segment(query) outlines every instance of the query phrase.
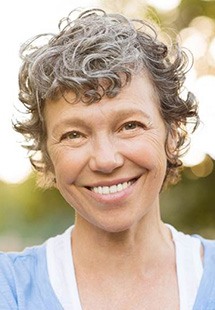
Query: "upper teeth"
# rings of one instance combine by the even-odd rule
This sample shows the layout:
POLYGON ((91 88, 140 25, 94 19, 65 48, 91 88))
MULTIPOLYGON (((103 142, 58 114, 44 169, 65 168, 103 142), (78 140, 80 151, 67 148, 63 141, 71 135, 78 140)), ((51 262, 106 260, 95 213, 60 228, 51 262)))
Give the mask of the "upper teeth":
POLYGON ((129 182, 120 183, 116 185, 113 185, 109 187, 110 186, 104 186, 92 187, 91 190, 95 192, 96 193, 97 193, 105 195, 114 193, 119 192, 125 189, 131 185, 131 181, 127 181, 129 182))

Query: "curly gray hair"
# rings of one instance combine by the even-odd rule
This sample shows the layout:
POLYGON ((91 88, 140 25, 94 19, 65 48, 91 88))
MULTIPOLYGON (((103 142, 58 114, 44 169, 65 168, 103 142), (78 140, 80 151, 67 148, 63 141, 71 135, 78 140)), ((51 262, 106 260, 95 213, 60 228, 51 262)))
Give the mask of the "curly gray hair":
POLYGON ((105 96, 112 98, 116 96, 124 86, 128 84, 134 75, 139 73, 143 70, 147 70, 161 102, 159 108, 169 134, 177 136, 177 145, 174 152, 170 152, 166 141, 167 166, 165 183, 174 183, 178 179, 181 162, 179 158, 181 151, 186 148, 187 126, 191 119, 195 129, 198 123, 197 103, 193 94, 188 91, 186 99, 181 98, 180 93, 184 82, 187 69, 188 59, 187 55, 176 43, 172 45, 172 50, 159 40, 156 28, 146 21, 140 20, 130 20, 119 14, 109 14, 99 9, 83 11, 76 19, 71 20, 71 14, 60 22, 58 34, 52 35, 47 44, 40 46, 33 46, 42 35, 36 36, 21 47, 21 55, 23 62, 20 70, 19 79, 20 92, 19 98, 26 108, 30 117, 26 120, 17 120, 14 126, 16 131, 24 135, 26 140, 25 147, 30 151, 29 155, 32 165, 44 178, 43 186, 49 187, 53 185, 53 167, 46 146, 46 130, 43 118, 44 105, 47 99, 55 100, 69 91, 74 92, 76 101, 80 100, 88 104, 97 102, 105 96), (39 159, 37 153, 41 155, 39 159))

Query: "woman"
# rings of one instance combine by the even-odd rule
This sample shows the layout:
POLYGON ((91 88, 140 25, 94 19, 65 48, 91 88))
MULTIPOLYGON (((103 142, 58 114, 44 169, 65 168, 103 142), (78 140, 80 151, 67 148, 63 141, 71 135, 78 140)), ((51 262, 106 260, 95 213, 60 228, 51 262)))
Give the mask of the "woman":
POLYGON ((25 136, 32 164, 39 173, 41 186, 47 187, 55 186, 66 200, 76 211, 75 225, 71 227, 62 235, 50 239, 42 246, 26 249, 21 253, 1 254, 0 281, 0 309, 136 309, 197 309, 215 309, 214 261, 215 247, 214 242, 182 234, 160 220, 159 198, 162 187, 177 181, 180 164, 179 155, 185 144, 187 134, 186 127, 191 119, 196 128, 198 121, 197 106, 194 95, 188 92, 186 100, 180 97, 180 91, 184 80, 187 61, 185 53, 176 45, 170 50, 158 39, 156 30, 145 21, 131 21, 118 14, 107 14, 101 10, 84 11, 77 19, 72 20, 70 16, 61 22, 59 33, 51 37, 46 45, 34 47, 38 37, 24 45, 22 49, 23 64, 20 71, 20 99, 27 109, 30 118, 16 123, 15 129, 25 136))

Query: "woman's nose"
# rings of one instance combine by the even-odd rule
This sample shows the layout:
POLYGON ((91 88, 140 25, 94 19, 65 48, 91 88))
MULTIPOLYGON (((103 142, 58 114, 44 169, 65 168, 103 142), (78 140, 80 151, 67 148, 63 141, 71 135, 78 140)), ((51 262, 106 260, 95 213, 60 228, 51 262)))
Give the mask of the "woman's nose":
POLYGON ((90 158, 89 165, 91 170, 100 172, 105 173, 109 173, 113 172, 116 168, 118 168, 122 166, 124 162, 124 160, 123 156, 117 148, 115 144, 108 139, 103 139, 97 143, 93 146, 92 153, 90 158))

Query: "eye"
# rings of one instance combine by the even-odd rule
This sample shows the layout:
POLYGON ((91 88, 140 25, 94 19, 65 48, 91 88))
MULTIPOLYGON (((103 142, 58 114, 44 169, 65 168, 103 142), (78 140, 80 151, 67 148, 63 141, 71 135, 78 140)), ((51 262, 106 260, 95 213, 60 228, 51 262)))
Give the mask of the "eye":
POLYGON ((69 132, 68 132, 62 135, 61 140, 60 138, 61 142, 63 140, 79 140, 84 138, 84 136, 81 132, 74 130, 69 132))
POLYGON ((139 128, 143 128, 145 127, 144 124, 141 123, 136 121, 130 121, 126 123, 122 126, 122 130, 131 131, 139 128))
POLYGON ((66 137, 69 139, 77 139, 81 137, 82 137, 81 133, 77 131, 73 131, 68 133, 67 133, 66 137))

